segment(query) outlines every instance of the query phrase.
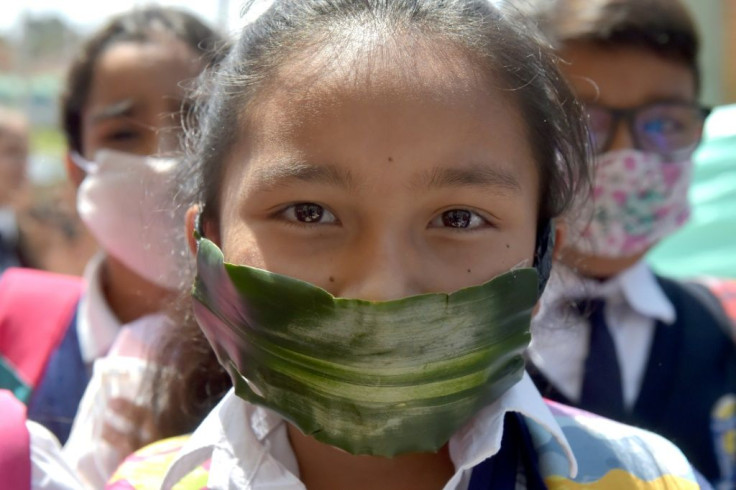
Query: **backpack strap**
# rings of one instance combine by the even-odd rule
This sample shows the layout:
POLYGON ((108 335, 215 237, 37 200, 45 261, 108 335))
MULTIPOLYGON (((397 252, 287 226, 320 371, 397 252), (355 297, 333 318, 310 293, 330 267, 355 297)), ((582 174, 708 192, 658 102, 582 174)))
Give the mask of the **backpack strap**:
POLYGON ((11 268, 6 270, 0 279, 0 357, 4 361, 0 366, 0 371, 14 371, 4 373, 1 377, 10 379, 14 373, 18 382, 24 384, 12 387, 21 401, 27 402, 30 392, 38 383, 43 373, 48 359, 63 337, 73 315, 83 288, 82 278, 29 269, 11 268))
POLYGON ((25 412, 25 406, 13 396, 9 390, 0 390, 0 435, 0 473, 2 477, 3 485, 14 489, 23 490, 31 488, 30 436, 25 424, 26 419, 25 412))

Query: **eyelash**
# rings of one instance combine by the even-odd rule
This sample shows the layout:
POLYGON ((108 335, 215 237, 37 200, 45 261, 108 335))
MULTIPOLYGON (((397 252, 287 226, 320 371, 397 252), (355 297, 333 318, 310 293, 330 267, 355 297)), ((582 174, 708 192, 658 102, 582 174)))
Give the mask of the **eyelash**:
POLYGON ((304 227, 324 226, 331 225, 336 225, 340 223, 339 219, 326 207, 316 203, 310 202, 297 202, 289 205, 279 210, 275 215, 291 226, 304 227), (300 221, 297 217, 297 206, 313 206, 319 208, 322 214, 319 219, 323 218, 324 214, 328 214, 335 220, 330 222, 316 222, 300 221), (293 216, 289 216, 290 213, 293 216))
MULTIPOLYGON (((289 225, 301 227, 308 227, 334 225, 340 224, 339 220, 334 213, 324 206, 311 202, 298 202, 287 206, 279 210, 275 215, 289 225), (320 215, 315 217, 313 222, 300 220, 298 214, 301 212, 311 212, 320 215), (330 219, 330 221, 322 222, 324 218, 330 219), (300 210, 298 208, 303 206, 308 208, 300 210)), ((448 229, 455 232, 470 232, 489 227, 494 227, 494 224, 477 212, 466 208, 451 208, 440 213, 429 222, 428 228, 448 229), (447 219, 454 219, 447 216, 447 213, 454 213, 460 212, 469 213, 468 220, 468 227, 459 227, 447 226, 447 219)), ((460 218, 456 215, 455 219, 460 218)))
POLYGON ((135 139, 139 137, 138 132, 130 130, 120 130, 116 131, 112 131, 104 138, 109 141, 130 141, 135 139))
POLYGON ((444 210, 431 220, 427 228, 446 229, 453 232, 466 233, 477 231, 485 228, 494 227, 494 224, 479 213, 471 209, 459 207, 444 210), (470 214, 469 219, 469 227, 459 227, 447 226, 445 220, 447 213, 451 213, 453 212, 466 212, 470 214))

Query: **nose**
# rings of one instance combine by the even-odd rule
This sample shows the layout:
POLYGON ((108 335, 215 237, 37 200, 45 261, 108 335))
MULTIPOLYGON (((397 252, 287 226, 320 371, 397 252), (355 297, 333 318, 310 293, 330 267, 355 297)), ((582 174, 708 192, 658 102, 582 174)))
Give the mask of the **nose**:
POLYGON ((399 299, 424 292, 419 286, 418 272, 415 266, 416 260, 408 240, 401 240, 396 237, 385 236, 374 239, 362 239, 355 253, 345 258, 342 268, 339 292, 340 297, 376 301, 387 301, 399 299))
POLYGON ((622 119, 617 122, 609 147, 606 151, 612 151, 628 149, 635 149, 635 142, 632 136, 629 124, 626 120, 622 119))

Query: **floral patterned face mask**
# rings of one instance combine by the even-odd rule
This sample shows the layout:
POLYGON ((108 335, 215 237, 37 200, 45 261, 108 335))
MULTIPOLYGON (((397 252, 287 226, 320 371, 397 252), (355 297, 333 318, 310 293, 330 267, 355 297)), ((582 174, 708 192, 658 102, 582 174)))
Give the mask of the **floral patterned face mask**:
POLYGON ((633 150, 622 150, 599 155, 592 196, 586 201, 577 206, 577 213, 571 221, 571 242, 574 249, 584 254, 614 258, 629 257, 643 252, 685 224, 690 215, 690 208, 687 195, 692 173, 692 161, 667 162, 660 155, 633 150))

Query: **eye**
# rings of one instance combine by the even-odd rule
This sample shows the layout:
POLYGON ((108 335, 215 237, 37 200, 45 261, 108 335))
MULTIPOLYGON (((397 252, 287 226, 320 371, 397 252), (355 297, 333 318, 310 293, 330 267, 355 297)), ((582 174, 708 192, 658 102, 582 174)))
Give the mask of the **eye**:
POLYGON ((430 228, 449 228, 465 230, 481 228, 489 225, 489 222, 478 214, 470 210, 464 209, 452 209, 443 212, 431 221, 429 225, 430 228))
POLYGON ((139 135, 138 133, 133 131, 127 130, 122 130, 111 133, 107 138, 112 141, 127 141, 132 140, 138 137, 139 135))
POLYGON ((669 133, 680 132, 685 129, 685 125, 679 120, 672 118, 660 118, 648 121, 644 125, 644 130, 649 133, 665 134, 669 133))
POLYGON ((289 206, 282 212, 282 216, 288 221, 309 224, 333 224, 338 222, 337 218, 329 211, 322 206, 314 203, 298 203, 289 206))

